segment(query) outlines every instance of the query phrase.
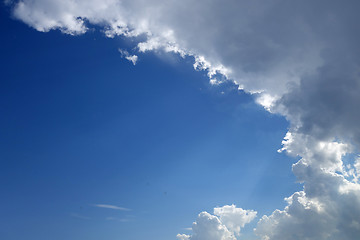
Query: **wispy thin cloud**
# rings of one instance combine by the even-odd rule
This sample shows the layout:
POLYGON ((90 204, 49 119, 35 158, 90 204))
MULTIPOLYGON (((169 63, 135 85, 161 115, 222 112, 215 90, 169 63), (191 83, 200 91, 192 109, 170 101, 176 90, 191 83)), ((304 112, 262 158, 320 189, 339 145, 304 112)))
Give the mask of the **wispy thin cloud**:
POLYGON ((124 50, 119 48, 118 50, 121 55, 122 58, 124 58, 133 63, 133 65, 136 65, 138 58, 138 56, 136 55, 130 55, 128 51, 124 50))
POLYGON ((114 205, 104 204, 94 204, 91 206, 102 208, 112 209, 116 210, 125 211, 131 211, 131 209, 118 206, 114 205))

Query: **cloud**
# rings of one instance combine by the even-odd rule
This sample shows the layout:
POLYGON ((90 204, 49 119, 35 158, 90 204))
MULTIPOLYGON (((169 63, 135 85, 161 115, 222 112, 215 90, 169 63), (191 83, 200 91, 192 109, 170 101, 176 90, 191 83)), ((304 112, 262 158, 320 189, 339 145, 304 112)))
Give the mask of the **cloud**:
POLYGON ((274 211, 270 216, 263 216, 257 225, 255 232, 265 240, 271 239, 286 240, 306 239, 311 240, 334 240, 338 239, 351 240, 357 239, 360 232, 360 185, 346 178, 347 174, 342 165, 342 159, 346 154, 347 145, 334 142, 324 142, 318 143, 312 139, 308 139, 304 141, 303 136, 301 144, 304 149, 300 149, 299 143, 292 145, 296 140, 292 139, 288 139, 284 144, 288 151, 293 152, 297 147, 296 151, 301 153, 303 158, 293 165, 293 171, 299 181, 304 183, 304 187, 303 191, 297 192, 285 199, 288 204, 283 211, 278 210, 274 211))
POLYGON ((252 210, 245 210, 241 208, 238 208, 234 205, 224 205, 226 206, 214 208, 214 216, 206 212, 199 213, 197 220, 193 223, 192 230, 192 235, 180 234, 177 235, 177 238, 181 240, 232 240, 236 240, 236 236, 240 236, 240 231, 246 224, 251 222, 255 218, 257 213, 252 210))
POLYGON ((122 58, 124 58, 133 63, 133 65, 136 65, 138 58, 138 56, 136 55, 130 55, 128 51, 127 50, 119 49, 118 48, 119 54, 120 52, 122 58))
POLYGON ((189 240, 190 238, 190 236, 185 234, 177 234, 177 239, 182 240, 189 240))
POLYGON ((226 226, 222 224, 218 217, 217 217, 206 212, 201 212, 198 216, 197 220, 194 222, 192 227, 193 233, 192 235, 179 234, 178 233, 177 238, 181 240, 236 240, 236 239, 232 233, 228 230, 226 226))
POLYGON ((240 235, 240 229, 244 227, 245 225, 246 224, 251 222, 256 216, 257 212, 252 210, 245 210, 241 208, 238 208, 234 205, 224 205, 226 206, 214 208, 214 215, 219 216, 220 221, 232 232, 236 235, 240 235))
MULTIPOLYGON (((351 50, 335 54, 331 59, 326 58, 327 64, 319 69, 314 73, 303 78, 298 86, 293 88, 290 92, 282 96, 278 103, 278 108, 282 108, 281 112, 288 117, 296 131, 315 137, 320 140, 328 140, 337 137, 345 141, 352 141, 358 148, 360 145, 360 127, 358 123, 360 118, 360 113, 358 106, 358 102, 360 102, 360 96, 358 92, 360 89, 360 56, 347 62, 344 55, 351 50)), ((354 48, 354 54, 360 54, 354 48)))
MULTIPOLYGON (((346 156, 358 153, 360 145, 360 111, 358 106, 360 101, 360 32, 359 28, 360 16, 358 12, 360 2, 355 0, 342 1, 338 0, 300 1, 276 0, 267 1, 253 0, 206 1, 148 0, 21 0, 13 9, 13 15, 35 29, 45 32, 56 29, 68 34, 77 35, 87 31, 90 23, 102 27, 106 37, 122 36, 134 39, 141 35, 144 40, 137 43, 137 52, 156 51, 174 52, 184 56, 193 56, 195 69, 207 71, 211 84, 218 84, 225 80, 232 81, 245 91, 254 95, 256 101, 269 111, 285 116, 290 122, 289 131, 284 140, 282 151, 301 158, 293 167, 293 172, 304 187, 303 191, 296 192, 286 199, 287 205, 283 210, 276 210, 269 216, 262 216, 254 232, 264 240, 301 239, 333 240, 337 239, 352 240, 360 236, 359 209, 360 204, 359 179, 360 166, 359 159, 345 160, 346 156)), ((194 224, 192 235, 178 235, 178 239, 234 239, 244 224, 256 213, 251 211, 245 213, 232 205, 220 208, 212 215, 203 211, 194 224)), ((131 55, 125 50, 120 50, 122 56, 135 64, 138 55, 131 55)))
POLYGON ((114 210, 127 211, 131 211, 131 209, 126 208, 113 205, 103 204, 93 204, 95 205, 91 205, 93 206, 101 208, 114 209, 114 210))
POLYGON ((320 52, 323 46, 323 39, 319 38, 307 19, 314 16, 310 14, 327 14, 326 9, 319 4, 313 4, 289 3, 285 1, 272 1, 268 3, 261 1, 244 1, 230 0, 225 4, 219 0, 215 0, 208 4, 207 2, 186 0, 182 1, 169 0, 166 4, 160 0, 145 1, 141 0, 125 0, 121 1, 113 0, 79 0, 75 1, 45 0, 37 0, 33 1, 23 0, 14 8, 14 16, 40 31, 48 31, 54 29, 59 29, 65 33, 76 35, 84 33, 88 29, 86 22, 103 26, 107 36, 112 37, 119 35, 130 37, 145 35, 147 39, 137 45, 140 52, 159 49, 194 56, 197 65, 209 70, 213 74, 217 72, 225 75, 250 92, 266 91, 279 95, 286 91, 287 83, 299 83, 301 74, 314 71, 322 62, 320 52), (298 9, 303 9, 304 15, 299 14, 298 9), (319 7, 322 11, 316 11, 319 7))

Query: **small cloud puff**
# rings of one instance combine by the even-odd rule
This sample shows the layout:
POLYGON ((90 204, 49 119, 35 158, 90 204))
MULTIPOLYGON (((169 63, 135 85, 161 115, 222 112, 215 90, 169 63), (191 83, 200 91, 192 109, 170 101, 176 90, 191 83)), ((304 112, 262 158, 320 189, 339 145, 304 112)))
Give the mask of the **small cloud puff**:
POLYGON ((122 49, 118 49, 119 53, 120 53, 122 58, 124 58, 133 63, 133 65, 137 65, 136 64, 138 60, 138 56, 136 55, 130 55, 128 51, 122 49))

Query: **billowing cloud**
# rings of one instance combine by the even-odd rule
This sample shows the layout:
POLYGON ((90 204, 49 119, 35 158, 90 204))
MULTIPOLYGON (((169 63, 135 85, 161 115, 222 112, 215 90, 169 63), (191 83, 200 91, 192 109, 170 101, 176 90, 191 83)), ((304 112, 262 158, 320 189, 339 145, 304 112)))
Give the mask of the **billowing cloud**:
MULTIPOLYGON (((349 179, 345 168, 341 167, 342 159, 346 153, 346 145, 330 142, 314 143, 312 139, 302 144, 305 149, 299 150, 305 155, 300 161, 293 165, 293 170, 299 181, 304 182, 304 187, 303 191, 297 192, 285 200, 289 203, 283 211, 278 210, 274 211, 272 215, 262 217, 257 226, 255 232, 265 240, 271 239, 284 240, 295 240, 299 239, 318 240, 334 240, 339 239, 350 240, 354 240, 358 238, 360 231, 360 186, 357 182, 356 178, 349 179)), ((284 147, 288 147, 291 151, 291 144, 284 147)), ((296 144, 296 148, 300 147, 296 144)))
POLYGON ((257 213, 251 210, 245 210, 241 208, 237 208, 235 205, 226 205, 226 206, 214 208, 214 216, 206 212, 199 213, 197 220, 193 223, 192 230, 192 235, 178 234, 177 237, 180 240, 236 240, 236 236, 240 236, 240 231, 244 226, 246 224, 250 222, 255 218, 257 213))
MULTIPOLYGON (((245 91, 254 95, 257 102, 270 111, 282 115, 288 119, 291 125, 283 144, 282 151, 301 158, 292 168, 300 183, 304 183, 304 189, 285 199, 289 205, 283 210, 276 210, 269 216, 262 216, 254 232, 264 240, 301 239, 317 240, 356 239, 360 234, 359 159, 345 160, 350 153, 358 153, 360 145, 360 111, 358 105, 360 101, 360 17, 358 13, 360 2, 355 0, 342 1, 338 0, 300 1, 276 0, 265 1, 257 0, 213 0, 209 1, 169 0, 20 0, 13 9, 14 16, 39 31, 58 29, 65 33, 75 35, 84 33, 94 24, 102 28, 107 37, 123 36, 133 38, 141 35, 145 41, 139 42, 133 52, 166 51, 194 57, 194 69, 206 70, 213 85, 225 80, 232 81, 245 91)), ((235 239, 241 227, 253 216, 251 212, 244 213, 231 206, 216 209, 215 215, 202 212, 193 226, 193 236, 178 235, 178 239, 235 239)), ((127 60, 136 62, 135 58, 127 60)))
POLYGON ((240 235, 240 231, 246 224, 251 222, 256 216, 258 212, 251 210, 245 210, 241 208, 238 208, 234 205, 224 205, 226 206, 214 208, 214 215, 219 216, 220 221, 232 232, 236 235, 240 235))
POLYGON ((192 227, 193 231, 193 235, 192 236, 184 235, 178 235, 178 239, 205 240, 236 240, 236 239, 232 233, 228 230, 226 226, 222 224, 218 217, 212 215, 206 212, 203 212, 198 215, 196 222, 194 222, 192 227))

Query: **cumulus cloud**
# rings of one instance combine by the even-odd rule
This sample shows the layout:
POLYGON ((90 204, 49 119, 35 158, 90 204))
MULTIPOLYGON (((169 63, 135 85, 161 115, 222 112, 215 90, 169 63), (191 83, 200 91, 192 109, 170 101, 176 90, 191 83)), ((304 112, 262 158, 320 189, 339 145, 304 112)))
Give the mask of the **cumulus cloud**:
POLYGON ((242 208, 238 208, 234 205, 224 205, 226 206, 214 208, 214 216, 206 212, 199 213, 197 220, 193 223, 192 230, 192 235, 180 234, 177 235, 177 238, 181 240, 236 240, 236 236, 240 236, 240 229, 244 227, 248 223, 252 221, 256 216, 256 211, 250 210, 243 210, 242 208))
MULTIPOLYGON (((340 172, 336 174, 336 170, 344 171, 341 165, 341 160, 346 153, 346 145, 331 142, 327 143, 317 143, 312 146, 313 140, 312 139, 303 145, 305 149, 300 150, 304 156, 300 161, 293 165, 293 170, 299 181, 304 182, 304 187, 303 191, 297 192, 285 199, 288 204, 284 210, 276 210, 269 216, 263 216, 257 226, 255 232, 265 240, 271 239, 288 240, 302 239, 315 240, 334 240, 338 239, 351 240, 357 239, 360 232, 360 185, 346 179, 345 174, 340 172), (327 159, 329 162, 325 163, 327 159)), ((288 141, 293 141, 288 139, 285 146, 292 150, 291 145, 286 145, 288 141)), ((300 148, 297 144, 296 148, 300 148)))
MULTIPOLYGON (((156 51, 173 52, 194 58, 194 68, 207 71, 212 84, 218 84, 225 80, 232 81, 245 91, 254 95, 257 102, 273 113, 281 114, 288 119, 291 125, 283 143, 282 151, 301 158, 292 168, 300 183, 304 183, 304 189, 287 198, 287 207, 282 210, 276 210, 269 216, 263 216, 256 227, 256 234, 265 240, 326 239, 356 239, 360 235, 359 186, 360 160, 345 163, 344 158, 351 153, 358 153, 360 145, 360 113, 358 105, 360 101, 360 16, 358 12, 360 2, 355 0, 342 1, 338 0, 300 1, 276 0, 265 1, 257 0, 215 0, 209 1, 169 0, 20 0, 13 9, 14 16, 39 31, 45 32, 56 29, 68 34, 76 35, 84 33, 94 24, 101 27, 107 37, 123 36, 133 38, 141 35, 145 40, 137 44, 137 52, 156 51)), ((240 230, 256 213, 238 209, 233 206, 225 206, 216 210, 213 215, 202 212, 194 224, 192 235, 178 235, 178 239, 235 239, 240 230)), ((135 64, 138 55, 131 55, 125 50, 120 50, 122 56, 135 64)))
MULTIPOLYGON (((189 239, 194 240, 235 240, 235 238, 232 233, 228 230, 226 226, 222 224, 218 217, 212 215, 206 212, 201 212, 203 213, 200 213, 197 219, 193 224, 192 228, 193 232, 192 236, 185 236, 189 239)), ((181 238, 184 235, 180 235, 180 240, 181 238)))
POLYGON ((241 208, 238 208, 234 205, 224 205, 226 206, 214 208, 214 215, 219 216, 220 221, 232 232, 236 235, 240 235, 240 229, 244 227, 246 223, 250 223, 256 216, 258 212, 251 210, 245 210, 241 208))

